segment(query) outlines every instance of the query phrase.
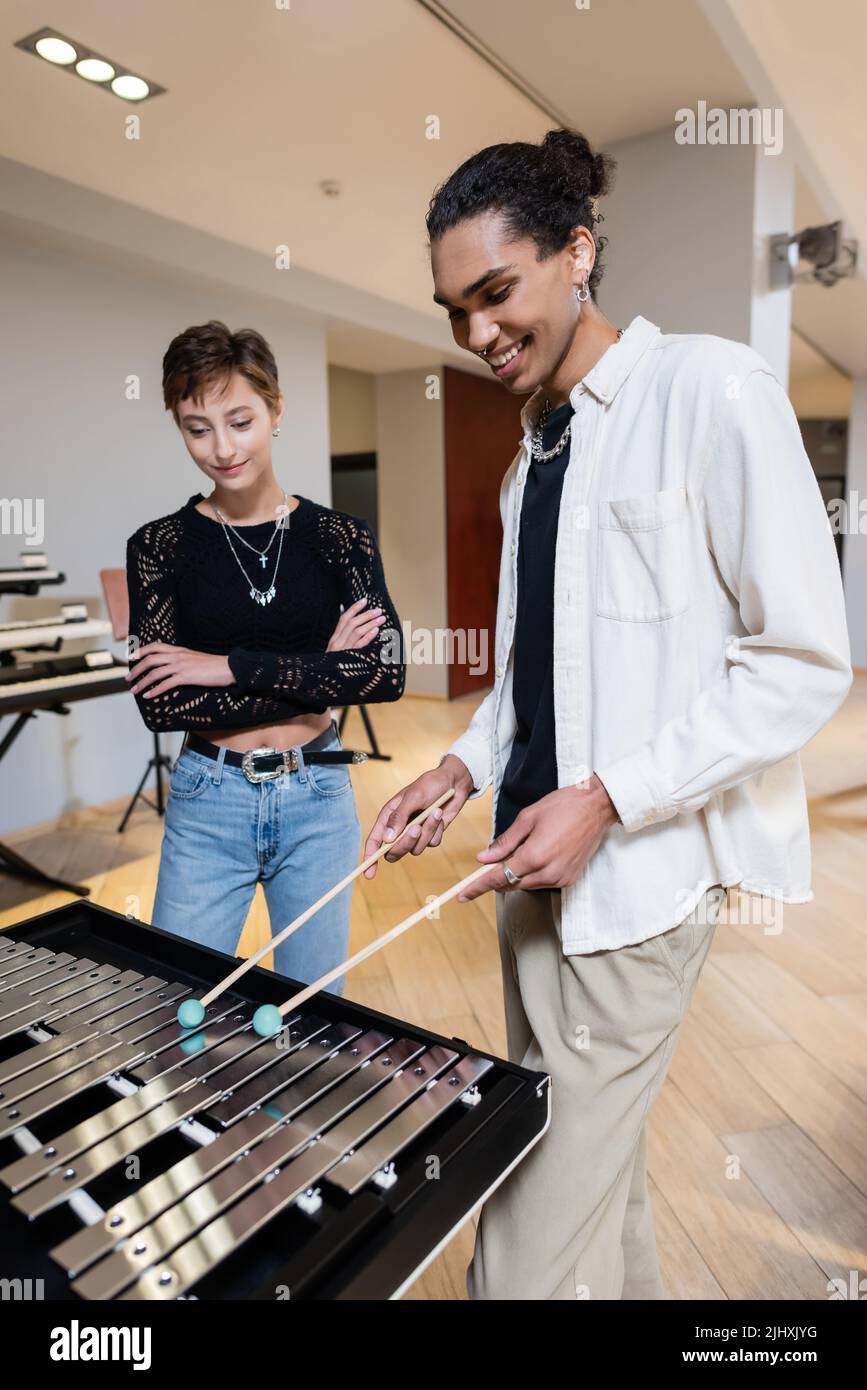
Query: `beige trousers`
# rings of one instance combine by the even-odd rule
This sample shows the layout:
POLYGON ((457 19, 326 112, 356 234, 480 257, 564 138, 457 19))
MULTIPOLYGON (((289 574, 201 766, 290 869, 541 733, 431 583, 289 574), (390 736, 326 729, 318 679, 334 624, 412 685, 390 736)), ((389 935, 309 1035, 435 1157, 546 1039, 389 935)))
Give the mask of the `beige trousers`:
POLYGON ((502 961, 509 1060, 552 1076, 551 1123, 544 1136, 482 1207, 473 1258, 466 1275, 469 1299, 666 1299, 659 1271, 652 1211, 646 1187, 645 1120, 665 1078, 682 1022, 712 940, 726 890, 711 887, 691 914, 669 931, 631 946, 566 957, 560 945, 560 892, 497 892, 497 923, 502 961))

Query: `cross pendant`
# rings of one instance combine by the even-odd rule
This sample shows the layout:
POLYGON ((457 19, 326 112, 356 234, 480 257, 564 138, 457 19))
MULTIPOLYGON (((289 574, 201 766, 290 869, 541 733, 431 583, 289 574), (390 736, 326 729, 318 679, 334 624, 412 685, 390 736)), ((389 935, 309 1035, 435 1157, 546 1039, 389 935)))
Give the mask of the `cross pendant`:
POLYGON ((263 569, 266 567, 266 557, 264 553, 259 556, 260 563, 263 569))

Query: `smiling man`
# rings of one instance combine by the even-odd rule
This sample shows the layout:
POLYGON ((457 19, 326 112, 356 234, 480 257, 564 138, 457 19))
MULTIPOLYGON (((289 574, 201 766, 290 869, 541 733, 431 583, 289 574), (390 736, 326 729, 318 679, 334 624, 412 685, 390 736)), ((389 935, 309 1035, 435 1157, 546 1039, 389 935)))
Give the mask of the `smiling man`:
POLYGON ((574 131, 551 131, 540 145, 499 144, 474 155, 436 191, 427 218, 436 301, 447 309, 458 344, 485 359, 508 391, 531 397, 522 410, 523 440, 500 488, 503 531, 493 689, 442 760, 385 803, 366 841, 365 856, 392 840, 388 861, 435 846, 467 800, 493 787, 493 843, 477 857, 491 866, 464 897, 495 891, 510 1059, 553 1076, 551 1128, 484 1205, 467 1284, 471 1299, 663 1299, 647 1185, 644 1122, 661 1087, 729 885, 791 903, 810 899, 809 827, 798 750, 827 722, 844 698, 852 680, 839 569, 826 513, 786 394, 765 359, 745 345, 708 335, 666 334, 639 315, 620 331, 598 309, 593 298, 601 273, 595 199, 607 191, 611 164, 574 131), (403 836, 408 820, 450 788, 455 793, 442 809, 403 836))

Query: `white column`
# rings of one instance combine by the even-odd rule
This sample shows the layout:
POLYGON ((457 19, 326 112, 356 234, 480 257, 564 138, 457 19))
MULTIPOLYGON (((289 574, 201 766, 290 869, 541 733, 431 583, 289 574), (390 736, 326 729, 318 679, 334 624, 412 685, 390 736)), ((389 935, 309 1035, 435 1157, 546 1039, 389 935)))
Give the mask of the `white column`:
POLYGON ((843 573, 852 662, 855 667, 867 667, 867 377, 853 378, 848 437, 847 477, 845 494, 847 505, 847 528, 843 542, 843 573))
POLYGON ((769 238, 774 233, 793 230, 793 168, 788 153, 766 154, 760 144, 677 144, 674 115, 670 129, 605 147, 618 161, 613 191, 600 205, 605 218, 599 230, 610 240, 603 253, 607 270, 598 292, 598 304, 609 319, 622 327, 638 312, 670 333, 710 333, 751 344, 766 357, 785 385, 788 381, 791 290, 771 290, 768 284, 769 238))
POLYGON ((753 242, 753 277, 749 344, 767 359, 784 386, 788 387, 791 332, 792 290, 770 286, 770 239, 779 232, 794 232, 794 163, 786 145, 778 155, 765 154, 761 149, 754 150, 754 170, 752 224, 753 242))

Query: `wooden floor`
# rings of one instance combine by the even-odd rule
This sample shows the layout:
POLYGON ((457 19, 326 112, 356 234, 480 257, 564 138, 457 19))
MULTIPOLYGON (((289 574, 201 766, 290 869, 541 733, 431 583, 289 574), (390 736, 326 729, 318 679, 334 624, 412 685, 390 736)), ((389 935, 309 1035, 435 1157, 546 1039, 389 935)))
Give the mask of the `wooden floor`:
MULTIPOLYGON (((730 922, 720 925, 669 1073, 649 1122, 651 1182, 663 1274, 674 1299, 826 1299, 828 1280, 867 1276, 867 740, 867 673, 859 673, 843 710, 803 753, 813 834, 815 902, 786 908, 782 932, 763 926, 759 901, 731 894, 730 922)), ((439 923, 423 923, 351 974, 345 994, 373 1008, 504 1056, 505 1045, 493 895, 472 904, 446 907, 439 923)), ((89 883, 95 903, 150 920, 162 826, 151 810, 139 809, 122 837, 115 830, 126 799, 71 813, 49 828, 8 838, 16 848, 48 871, 89 883)), ((357 949, 476 866, 475 853, 489 838, 490 799, 488 795, 467 804, 439 849, 381 868, 375 880, 355 889, 351 949, 357 949)), ((379 740, 394 760, 353 768, 359 814, 365 835, 384 799, 436 761, 467 721, 479 697, 453 702, 409 698, 373 711, 379 740)), ((475 1223, 468 1224, 405 1296, 418 1299, 463 1299, 475 1223)), ((46 893, 4 875, 0 877, 0 928, 69 901, 65 893, 46 893)), ((268 937, 267 911, 259 888, 242 939, 240 953, 247 955, 268 937)), ((365 746, 356 713, 346 728, 346 742, 365 746)))

